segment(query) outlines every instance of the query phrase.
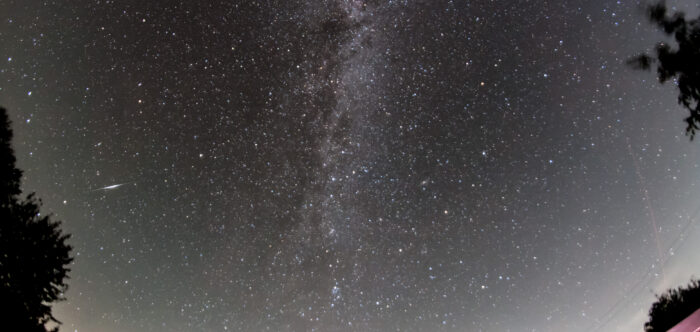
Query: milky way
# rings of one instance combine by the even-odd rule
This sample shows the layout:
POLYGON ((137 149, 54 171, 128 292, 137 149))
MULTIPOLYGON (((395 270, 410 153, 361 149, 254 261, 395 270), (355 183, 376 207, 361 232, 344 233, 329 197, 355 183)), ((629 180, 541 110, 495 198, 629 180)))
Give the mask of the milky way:
MULTIPOLYGON (((35 191, 44 201, 44 211, 61 220, 75 250, 67 300, 53 309, 65 331, 606 331, 640 331, 655 292, 687 282, 698 270, 697 215, 699 147, 683 136, 683 111, 677 107, 673 87, 658 84, 652 74, 631 70, 624 62, 662 38, 644 19, 637 1, 534 1, 376 0, 175 2, 171 1, 1 1, 0 104, 9 109, 16 135, 14 144, 26 191, 35 191)), ((697 3, 672 0, 675 7, 696 13, 697 3)))

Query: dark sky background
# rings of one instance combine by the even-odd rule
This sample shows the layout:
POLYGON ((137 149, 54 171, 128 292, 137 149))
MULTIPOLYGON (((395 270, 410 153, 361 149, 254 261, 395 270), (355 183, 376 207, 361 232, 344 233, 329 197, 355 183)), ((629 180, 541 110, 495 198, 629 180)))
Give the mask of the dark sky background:
MULTIPOLYGON (((663 38, 645 19, 638 1, 257 0, 253 1, 76 1, 0 0, 0 104, 8 108, 13 122, 19 167, 25 170, 24 188, 44 199, 44 211, 63 221, 75 254, 67 300, 53 309, 65 331, 613 331, 641 331, 655 292, 685 283, 699 273, 698 212, 700 144, 688 142, 672 83, 662 87, 651 73, 632 71, 623 62, 663 38)), ((696 14, 698 3, 669 1, 670 5, 696 14)))

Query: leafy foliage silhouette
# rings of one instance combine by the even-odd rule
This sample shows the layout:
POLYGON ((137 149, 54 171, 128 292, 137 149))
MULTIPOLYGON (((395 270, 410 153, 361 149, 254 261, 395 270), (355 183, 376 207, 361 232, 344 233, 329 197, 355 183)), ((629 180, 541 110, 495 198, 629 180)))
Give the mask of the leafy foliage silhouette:
POLYGON ((664 294, 657 296, 657 301, 652 306, 649 313, 649 321, 646 322, 644 327, 647 332, 667 331, 679 323, 684 319, 700 308, 700 280, 692 279, 688 286, 669 290, 664 294))
POLYGON ((663 83, 669 80, 673 79, 679 90, 679 103, 691 113, 685 120, 687 124, 686 133, 693 140, 700 126, 700 17, 690 20, 686 20, 684 12, 680 12, 670 15, 664 1, 647 7, 648 18, 660 28, 666 35, 673 36, 679 48, 673 50, 670 45, 662 42, 657 44, 655 50, 655 55, 642 54, 629 60, 628 64, 638 69, 647 70, 656 67, 659 81, 663 83))
POLYGON ((58 326, 48 329, 46 324, 51 323, 57 325, 61 323, 51 315, 51 303, 64 299, 63 294, 67 288, 65 280, 69 271, 67 265, 73 260, 70 255, 71 247, 65 241, 70 237, 61 233, 60 222, 51 221, 50 216, 41 216, 40 211, 41 202, 31 194, 24 199, 20 197, 21 192, 20 185, 22 172, 14 166, 16 161, 11 145, 12 133, 6 110, 0 107, 0 171, 2 175, 0 179, 0 331, 58 331, 58 326))

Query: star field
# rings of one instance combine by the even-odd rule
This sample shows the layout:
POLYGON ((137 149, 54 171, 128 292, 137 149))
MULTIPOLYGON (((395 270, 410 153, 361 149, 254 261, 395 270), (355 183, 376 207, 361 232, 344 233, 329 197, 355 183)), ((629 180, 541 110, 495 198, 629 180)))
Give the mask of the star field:
MULTIPOLYGON (((630 69, 624 62, 664 37, 644 20, 638 1, 285 0, 238 1, 0 1, 0 103, 10 111, 15 132, 14 144, 26 191, 35 191, 71 236, 75 256, 66 300, 53 309, 64 331, 640 331, 655 293, 699 275, 697 242, 698 142, 688 142, 672 85, 659 85, 651 74, 630 69)), ((681 11, 698 12, 692 1, 668 1, 681 11)))

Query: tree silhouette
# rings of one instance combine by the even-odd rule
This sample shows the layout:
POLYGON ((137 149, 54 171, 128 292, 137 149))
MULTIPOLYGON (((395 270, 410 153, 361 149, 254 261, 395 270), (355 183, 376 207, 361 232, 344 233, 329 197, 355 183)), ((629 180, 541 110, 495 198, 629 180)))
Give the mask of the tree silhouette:
MULTIPOLYGON (((39 210, 42 203, 31 194, 24 199, 20 197, 20 182, 22 172, 15 167, 15 156, 11 146, 12 132, 6 110, 0 107, 0 171, 2 175, 0 179, 0 330, 9 331, 47 331, 46 323, 61 324, 51 314, 51 303, 64 299, 63 293, 67 288, 65 281, 69 270, 66 266, 73 260, 70 256, 71 247, 65 243, 69 236, 61 233, 60 222, 52 221, 50 217, 41 215, 39 210)), ((55 327, 49 331, 57 331, 59 327, 55 327)))
POLYGON ((693 279, 686 288, 681 287, 669 290, 665 293, 657 297, 657 301, 652 306, 649 312, 649 321, 645 323, 644 327, 646 332, 667 331, 679 323, 684 319, 700 308, 700 280, 693 279))
POLYGON ((659 81, 663 83, 672 79, 679 89, 679 103, 691 113, 685 120, 687 124, 686 133, 690 135, 690 139, 693 140, 700 124, 700 17, 687 21, 683 12, 678 12, 670 16, 664 1, 647 7, 647 13, 650 20, 669 36, 673 36, 678 46, 675 50, 669 45, 663 42, 656 44, 655 55, 642 54, 629 60, 629 64, 638 69, 649 70, 652 66, 656 67, 659 81))

